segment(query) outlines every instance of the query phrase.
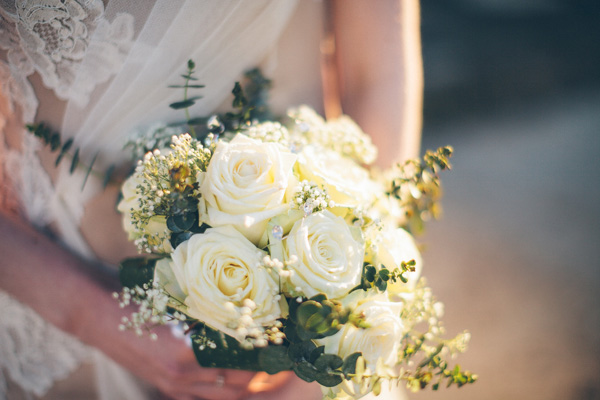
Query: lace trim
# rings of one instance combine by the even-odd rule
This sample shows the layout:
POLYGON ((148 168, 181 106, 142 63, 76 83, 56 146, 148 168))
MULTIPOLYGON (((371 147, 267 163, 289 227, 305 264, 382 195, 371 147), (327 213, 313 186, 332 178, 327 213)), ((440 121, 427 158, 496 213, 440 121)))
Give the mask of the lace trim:
POLYGON ((108 22, 104 16, 104 7, 101 0, 86 1, 82 0, 24 0, 0 3, 0 48, 8 51, 7 57, 11 70, 25 77, 37 71, 42 78, 45 86, 53 90, 58 97, 64 100, 72 100, 81 106, 85 106, 93 89, 99 84, 105 82, 119 70, 128 52, 133 40, 133 16, 124 13, 118 14, 112 22, 108 22), (82 62, 84 58, 94 62, 82 62))
POLYGON ((4 292, 0 290, 0 308, 3 314, 0 323, 0 373, 0 398, 6 398, 6 387, 5 374, 25 390, 39 396, 45 394, 55 381, 66 378, 89 354, 89 350, 77 340, 46 322, 33 311, 12 298, 4 292))

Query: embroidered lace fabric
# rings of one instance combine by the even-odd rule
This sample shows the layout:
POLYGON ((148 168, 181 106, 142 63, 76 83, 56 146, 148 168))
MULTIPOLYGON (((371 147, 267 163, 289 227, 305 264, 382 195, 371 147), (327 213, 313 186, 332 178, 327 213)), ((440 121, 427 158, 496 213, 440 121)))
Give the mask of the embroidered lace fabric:
MULTIPOLYGON (((180 118, 165 106, 179 99, 180 94, 168 89, 166 85, 179 82, 181 70, 190 57, 198 64, 198 76, 209 83, 197 108, 199 114, 210 113, 223 102, 233 82, 247 69, 260 63, 272 48, 295 7, 295 1, 257 0, 250 1, 228 0, 217 1, 111 0, 105 7, 102 0, 0 0, 0 49, 6 53, 0 60, 1 89, 15 110, 20 110, 24 124, 33 122, 37 112, 46 107, 53 108, 52 102, 42 103, 36 96, 37 90, 29 80, 35 73, 56 98, 66 102, 61 125, 55 127, 65 138, 73 138, 84 160, 98 152, 98 167, 121 160, 127 155, 121 150, 130 133, 160 122, 167 123, 180 118)), ((0 398, 4 398, 8 377, 27 392, 42 396, 57 379, 65 377, 83 360, 92 358, 99 365, 98 374, 115 392, 99 391, 99 397, 108 399, 127 393, 128 399, 144 399, 144 392, 134 389, 135 383, 115 364, 44 321, 30 309, 0 290, 0 398)), ((1 158, 6 171, 19 171, 13 182, 25 214, 32 223, 41 226, 54 222, 62 240, 75 252, 90 259, 94 255, 78 230, 85 203, 100 189, 99 183, 91 181, 81 190, 82 173, 69 174, 64 164, 54 185, 44 171, 36 154, 39 144, 35 138, 23 131, 21 151, 5 148, 1 158)), ((0 143, 5 140, 0 128, 0 143)))

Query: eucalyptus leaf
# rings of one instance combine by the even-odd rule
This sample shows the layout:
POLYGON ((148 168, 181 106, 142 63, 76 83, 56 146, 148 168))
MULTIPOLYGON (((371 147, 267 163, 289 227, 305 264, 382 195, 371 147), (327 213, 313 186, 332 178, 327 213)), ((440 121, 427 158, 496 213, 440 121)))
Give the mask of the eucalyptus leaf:
POLYGON ((72 174, 76 168, 78 164, 79 158, 79 149, 76 149, 74 154, 72 160, 69 172, 72 174))
POLYGON ((116 166, 113 164, 109 166, 105 173, 103 181, 103 187, 105 188, 109 183, 111 179, 112 175, 115 170, 116 166))
POLYGON ((381 279, 377 279, 375 283, 377 288, 382 292, 386 290, 387 288, 387 283, 386 281, 381 279))
POLYGON ((189 232, 185 231, 187 232, 181 232, 173 233, 170 238, 170 241, 171 245, 174 249, 176 248, 182 243, 188 240, 192 237, 193 233, 189 232))
POLYGON ((294 364, 288 356, 288 349, 284 346, 268 346, 261 349, 258 355, 258 363, 263 370, 269 374, 275 374, 282 371, 289 370, 293 367, 294 364))
POLYGON ((317 359, 324 353, 325 346, 320 346, 316 348, 310 353, 308 361, 313 364, 314 364, 317 359))
POLYGON ((198 85, 194 84, 190 85, 189 84, 187 85, 170 85, 167 87, 172 88, 203 88, 206 86, 204 85, 198 85))
POLYGON ((197 81, 198 79, 189 74, 182 74, 181 77, 183 77, 185 79, 193 81, 197 81))
POLYGON ((94 163, 95 162, 98 155, 98 153, 95 153, 95 154, 91 161, 89 166, 88 167, 81 187, 83 191, 83 189, 87 181, 89 176, 92 171, 94 163))
POLYGON ((60 147, 61 143, 60 136, 58 133, 53 133, 50 139, 50 143, 51 151, 55 151, 56 150, 60 147))
POLYGON ((323 354, 314 362, 314 366, 321 372, 326 371, 328 372, 340 368, 343 364, 343 359, 337 355, 333 354, 323 354))
POLYGON ((175 233, 178 233, 190 230, 197 222, 197 218, 198 218, 196 213, 191 212, 191 213, 180 214, 178 215, 169 216, 166 221, 168 229, 175 233))
POLYGON ((334 387, 342 383, 343 379, 340 375, 324 373, 319 373, 316 377, 316 381, 321 385, 327 387, 334 387))
POLYGON ((192 118, 186 122, 188 123, 186 124, 193 125, 202 125, 206 123, 208 119, 209 118, 203 117, 198 117, 196 118, 192 118))
POLYGON ((156 258, 140 257, 131 257, 133 258, 128 258, 122 261, 119 267, 119 277, 121 282, 124 287, 133 288, 137 286, 141 287, 145 284, 149 283, 153 280, 154 272, 154 268, 157 260, 156 258))
POLYGON ((290 344, 288 351, 288 355, 291 360, 295 362, 300 362, 304 360, 309 360, 311 355, 312 351, 316 349, 317 346, 311 341, 302 341, 304 342, 294 343, 290 344))
POLYGON ((256 371, 262 370, 258 359, 261 348, 255 348, 248 350, 244 349, 239 341, 234 338, 211 328, 206 326, 200 330, 197 330, 192 333, 192 347, 197 360, 201 366, 209 368, 223 368, 256 371), (211 346, 202 346, 202 339, 208 339, 216 345, 213 349, 211 346))
POLYGON ((315 314, 318 314, 322 308, 322 305, 312 300, 308 300, 299 306, 296 312, 297 322, 299 326, 305 327, 309 318, 315 314))
POLYGON ((57 158, 55 162, 55 166, 58 166, 60 162, 64 155, 69 150, 73 143, 73 139, 71 138, 64 143, 57 158))
POLYGON ((356 372, 356 367, 358 358, 363 354, 359 352, 355 352, 345 358, 343 363, 342 366, 342 370, 343 374, 347 377, 350 375, 354 375, 356 372))
POLYGON ((313 365, 306 361, 301 361, 294 366, 293 369, 297 376, 307 382, 312 382, 316 380, 319 373, 313 365))
POLYGON ((195 104, 195 101, 203 97, 201 96, 195 96, 181 101, 175 102, 170 104, 169 107, 173 109, 181 109, 189 107, 195 104))

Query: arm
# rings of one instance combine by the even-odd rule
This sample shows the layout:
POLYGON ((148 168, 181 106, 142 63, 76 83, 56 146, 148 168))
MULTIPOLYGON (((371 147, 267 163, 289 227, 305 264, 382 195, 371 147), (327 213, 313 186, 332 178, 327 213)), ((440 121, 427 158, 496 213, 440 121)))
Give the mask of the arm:
POLYGON ((0 286, 19 300, 27 304, 45 319, 61 329, 77 337, 84 342, 102 351, 108 356, 143 379, 153 384, 170 397, 184 399, 199 396, 206 399, 235 399, 242 395, 253 374, 248 372, 205 369, 199 367, 191 350, 181 341, 173 337, 167 329, 159 329, 159 339, 153 342, 147 338, 139 338, 130 332, 119 332, 117 328, 121 318, 127 311, 120 310, 111 293, 118 285, 117 281, 104 277, 100 279, 85 262, 76 257, 24 222, 0 212, 0 286), (217 374, 225 374, 225 387, 220 388, 215 385, 217 374))
POLYGON ((393 161, 417 156, 419 151, 422 116, 422 102, 423 80, 420 41, 419 5, 416 0, 381 0, 376 1, 356 0, 333 0, 332 14, 336 40, 336 52, 342 105, 344 112, 353 117, 357 122, 372 138, 379 150, 378 164, 383 167, 390 165, 393 161))

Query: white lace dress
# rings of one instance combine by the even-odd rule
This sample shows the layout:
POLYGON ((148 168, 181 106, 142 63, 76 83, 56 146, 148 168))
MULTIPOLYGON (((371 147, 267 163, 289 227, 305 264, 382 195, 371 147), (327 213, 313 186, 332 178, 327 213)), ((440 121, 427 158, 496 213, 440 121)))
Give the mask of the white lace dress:
MULTIPOLYGON (((156 124, 182 119, 180 113, 175 113, 166 105, 181 99, 181 94, 166 86, 178 82, 188 59, 195 59, 198 75, 206 87, 194 110, 200 115, 206 115, 219 107, 227 97, 233 84, 246 69, 261 64, 267 67, 267 74, 280 74, 282 57, 275 57, 277 50, 290 47, 278 42, 296 7, 296 1, 264 0, 175 1, 169 0, 100 0, 0 0, 0 88, 15 110, 20 110, 24 123, 30 123, 49 115, 64 138, 73 138, 84 160, 99 154, 95 165, 100 167, 125 159, 127 155, 122 149, 129 136, 156 124)), ((45 322, 34 312, 0 290, 0 399, 5 398, 8 380, 30 394, 41 396, 58 380, 65 378, 83 361, 90 361, 96 365, 99 398, 145 399, 147 394, 128 374, 101 354, 45 322)), ((29 220, 40 226, 54 224, 62 241, 81 256, 92 259, 94 254, 82 235, 79 227, 86 202, 96 194, 100 186, 91 182, 81 191, 81 175, 68 173, 66 164, 59 169, 57 178, 52 182, 42 167, 36 153, 40 143, 31 135, 23 132, 21 151, 4 151, 3 162, 7 171, 20 171, 14 182, 24 211, 29 220)), ((307 76, 306 68, 296 65, 295 73, 304 84, 298 85, 289 80, 276 81, 274 99, 284 107, 289 100, 318 104, 319 90, 317 49, 320 32, 319 20, 311 20, 311 29, 302 33, 314 49, 310 58, 298 53, 296 58, 312 64, 307 76)), ((319 12, 307 15, 306 6, 321 9, 315 1, 304 1, 300 17, 319 17, 319 12)), ((291 33, 286 33, 289 42, 300 40, 291 33)), ((290 24, 300 27, 310 21, 295 21, 290 24)), ((4 141, 0 130, 0 144, 4 141)))

